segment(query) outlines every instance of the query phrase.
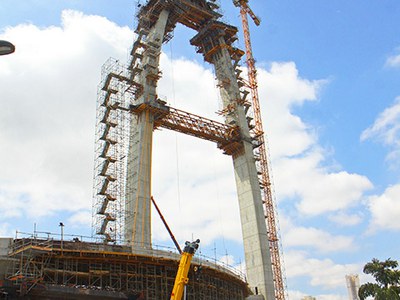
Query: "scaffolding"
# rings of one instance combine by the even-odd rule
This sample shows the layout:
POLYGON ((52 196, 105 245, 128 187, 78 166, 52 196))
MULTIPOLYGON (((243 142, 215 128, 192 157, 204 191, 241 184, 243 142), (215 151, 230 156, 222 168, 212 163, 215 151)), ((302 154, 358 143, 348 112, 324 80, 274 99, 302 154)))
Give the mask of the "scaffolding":
MULTIPOLYGON (((107 245, 103 243, 84 242, 76 238, 71 241, 54 240, 51 236, 39 238, 35 236, 15 239, 10 250, 9 256, 15 259, 15 264, 9 272, 8 278, 17 288, 17 296, 29 295, 30 299, 36 299, 53 294, 60 296, 84 294, 86 296, 99 297, 103 299, 126 298, 133 295, 140 295, 149 300, 158 300, 169 299, 173 286, 179 262, 179 254, 171 249, 165 250, 153 249, 144 254, 132 254, 129 247, 118 245, 107 245)), ((197 257, 193 261, 189 276, 190 280, 187 289, 187 294, 190 299, 206 300, 217 299, 225 300, 244 299, 249 293, 247 285, 242 274, 233 268, 204 257, 197 257)))
POLYGON ((102 66, 102 80, 98 88, 98 95, 96 119, 96 138, 94 172, 94 200, 92 214, 93 212, 93 235, 102 236, 105 242, 113 242, 122 240, 123 235, 125 208, 124 203, 128 140, 131 120, 133 116, 129 112, 129 107, 132 100, 141 92, 141 86, 136 83, 131 77, 131 72, 117 60, 111 58, 102 66))

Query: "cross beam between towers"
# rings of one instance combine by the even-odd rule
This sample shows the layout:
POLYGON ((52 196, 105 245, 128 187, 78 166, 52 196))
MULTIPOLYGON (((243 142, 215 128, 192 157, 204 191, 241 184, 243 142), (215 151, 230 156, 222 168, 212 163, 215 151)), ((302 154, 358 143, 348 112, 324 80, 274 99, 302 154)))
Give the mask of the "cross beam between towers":
POLYGON ((240 130, 238 126, 231 126, 206 118, 181 110, 167 106, 163 104, 159 107, 151 105, 147 103, 143 103, 139 105, 132 105, 130 109, 131 112, 138 115, 147 110, 151 112, 155 119, 154 126, 156 128, 160 127, 172 130, 217 143, 218 148, 224 151, 225 154, 234 156, 240 154, 243 150, 243 145, 241 141, 240 130))

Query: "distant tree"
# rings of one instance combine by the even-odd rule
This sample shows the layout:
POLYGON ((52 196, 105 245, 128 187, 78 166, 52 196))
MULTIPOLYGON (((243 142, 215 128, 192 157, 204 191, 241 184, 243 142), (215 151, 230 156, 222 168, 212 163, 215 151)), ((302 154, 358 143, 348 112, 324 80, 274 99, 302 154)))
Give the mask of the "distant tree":
POLYGON ((394 260, 388 259, 382 262, 375 258, 364 266, 363 273, 372 275, 375 279, 376 283, 366 283, 361 285, 358 293, 361 300, 363 300, 370 296, 377 300, 400 300, 400 271, 396 269, 398 266, 398 262, 394 260))

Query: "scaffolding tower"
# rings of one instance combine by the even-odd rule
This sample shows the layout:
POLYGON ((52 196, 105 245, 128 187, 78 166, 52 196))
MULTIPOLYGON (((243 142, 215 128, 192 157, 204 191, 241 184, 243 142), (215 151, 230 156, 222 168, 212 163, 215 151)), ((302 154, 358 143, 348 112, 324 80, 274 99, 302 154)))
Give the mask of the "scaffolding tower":
POLYGON ((130 123, 134 117, 129 111, 129 107, 132 100, 136 95, 140 93, 141 87, 132 80, 130 70, 117 60, 111 58, 102 66, 102 80, 98 88, 98 94, 96 120, 96 143, 95 147, 94 180, 93 227, 94 235, 102 236, 105 242, 119 242, 123 240, 125 209, 124 202, 124 198, 126 190, 125 185, 127 175, 126 171, 127 159, 128 138, 130 130, 130 123))

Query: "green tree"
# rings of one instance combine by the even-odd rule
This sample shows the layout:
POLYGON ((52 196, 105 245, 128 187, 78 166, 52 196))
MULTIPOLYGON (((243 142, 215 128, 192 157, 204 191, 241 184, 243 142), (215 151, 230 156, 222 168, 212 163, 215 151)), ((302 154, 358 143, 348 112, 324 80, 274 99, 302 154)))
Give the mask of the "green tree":
POLYGON ((388 259, 382 262, 375 258, 364 266, 363 273, 372 275, 375 279, 376 283, 366 283, 360 286, 359 293, 358 293, 361 300, 363 300, 370 296, 377 300, 400 300, 400 271, 396 269, 398 266, 398 262, 394 260, 388 259))

